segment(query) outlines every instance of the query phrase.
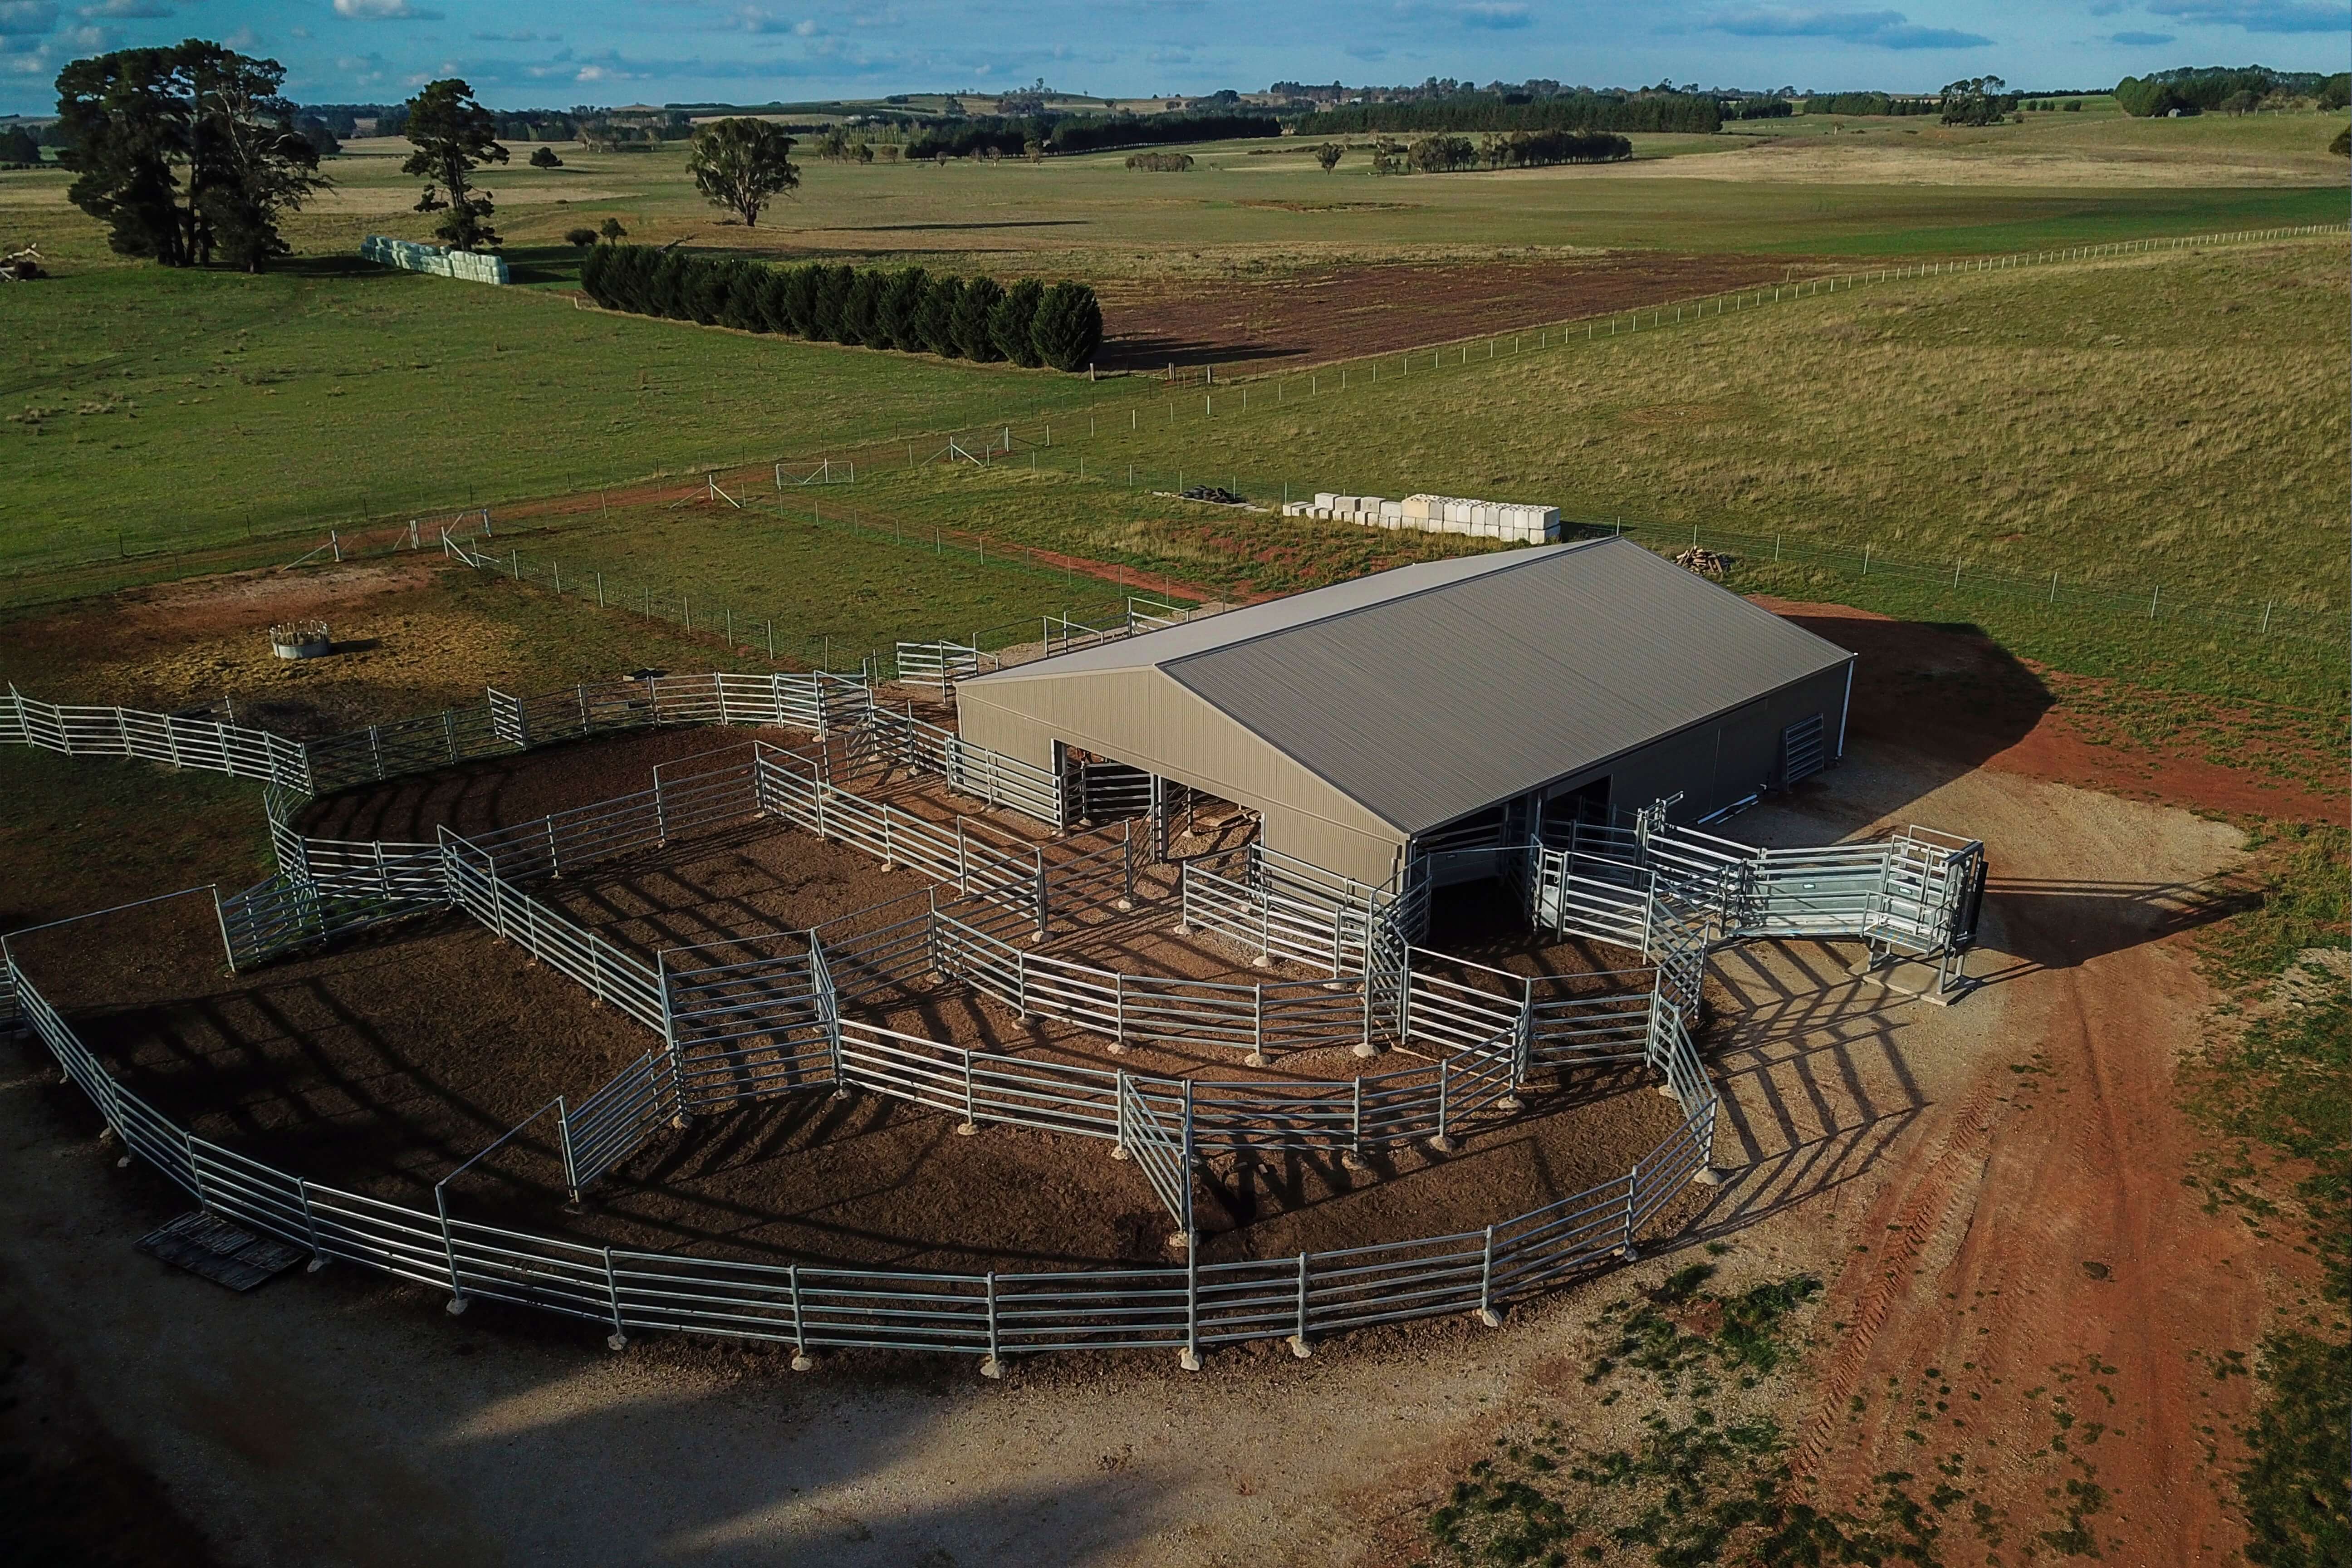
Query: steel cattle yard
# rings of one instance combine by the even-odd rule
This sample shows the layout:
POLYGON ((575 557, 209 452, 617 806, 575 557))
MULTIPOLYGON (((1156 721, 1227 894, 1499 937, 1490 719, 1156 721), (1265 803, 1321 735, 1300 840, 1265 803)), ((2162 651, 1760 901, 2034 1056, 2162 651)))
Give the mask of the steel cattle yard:
POLYGON ((1958 983, 1984 883, 1982 846, 1915 827, 1880 841, 1764 850, 1668 822, 1665 805, 1542 818, 1429 849, 1385 886, 1370 886, 1255 843, 1164 868, 1130 831, 1074 831, 1087 803, 1082 769, 1042 770, 880 705, 862 676, 669 677, 578 688, 299 742, 221 721, 43 702, 11 690, 0 704, 0 742, 220 772, 262 783, 278 871, 257 888, 215 900, 230 966, 240 969, 384 921, 456 907, 647 1028, 650 1048, 604 1085, 551 1106, 574 1200, 665 1127, 782 1095, 871 1093, 950 1114, 964 1132, 1001 1124, 1098 1141, 1136 1167, 1167 1213, 1181 1261, 1170 1266, 967 1274, 740 1261, 580 1244, 453 1216, 438 1185, 431 1211, 331 1189, 189 1133, 113 1079, 0 942, 0 1016, 40 1037, 121 1142, 220 1217, 307 1250, 446 1291, 451 1312, 479 1297, 602 1323, 617 1350, 633 1331, 663 1329, 788 1342, 803 1369, 816 1350, 857 1347, 971 1354, 993 1376, 1010 1355, 1055 1350, 1171 1348, 1192 1369, 1206 1346, 1280 1338, 1303 1357, 1316 1339, 1355 1326, 1467 1312, 1495 1325, 1504 1307, 1565 1278, 1633 1256, 1659 1213, 1694 1181, 1708 1181, 1718 1101, 1693 1040, 1709 949, 1747 937, 1841 937, 1937 964, 1938 992, 1958 983), (1193 1244, 1193 1170, 1209 1154, 1311 1153, 1347 1163, 1416 1142, 1439 1152, 1517 1113, 1532 1074, 1637 1062, 1680 1108, 1680 1125, 1622 1177, 1456 1234, 1238 1262, 1202 1263, 1193 1244), (644 955, 583 926, 533 889, 548 879, 718 826, 767 821, 831 839, 924 877, 930 890, 815 927, 644 955), (298 814, 326 792, 564 741, 670 724, 751 724, 806 731, 814 746, 756 742, 627 796, 467 837, 442 827, 435 843, 308 838, 298 814), (1265 1069, 1293 1052, 1339 1047, 1411 1063, 1344 1079, 1172 1078, 961 1047, 881 1026, 888 1003, 921 984, 945 984, 1100 1039, 1105 1054, 1175 1042, 1265 1069), (1427 949, 1433 888, 1496 878, 1536 931, 1640 954, 1601 994, 1471 964, 1427 949), (1107 922, 1170 921, 1245 957, 1311 970, 1314 977, 1233 984, 1128 973, 1066 956, 1075 934, 1107 922), (1058 835, 1037 842, 929 819, 847 786, 896 770, 918 772, 1058 835))

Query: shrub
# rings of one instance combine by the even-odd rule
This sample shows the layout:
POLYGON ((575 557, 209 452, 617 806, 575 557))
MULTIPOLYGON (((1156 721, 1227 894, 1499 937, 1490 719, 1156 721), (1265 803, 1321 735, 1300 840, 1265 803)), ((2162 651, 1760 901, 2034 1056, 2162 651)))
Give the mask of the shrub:
POLYGON ((879 289, 877 308, 877 336, 870 341, 877 347, 891 347, 906 352, 922 352, 927 346, 921 331, 920 314, 928 294, 929 276, 921 267, 910 267, 883 277, 879 289))
POLYGON ((1024 279, 1006 291, 989 314, 989 331, 1001 356, 1026 368, 1035 368, 1043 363, 1033 338, 1033 324, 1045 293, 1043 285, 1034 279, 1024 279))
POLYGON ((551 147, 542 145, 533 151, 529 159, 530 165, 536 168, 550 169, 562 167, 562 161, 551 147))
POLYGON ((599 227, 599 233, 604 239, 616 243, 626 237, 628 231, 617 217, 608 216, 599 227))
POLYGON ((1030 331, 1034 351, 1043 363, 1063 372, 1075 372, 1090 363, 1102 339, 1102 316, 1095 290, 1087 285, 1065 279, 1045 293, 1036 310, 1030 331))
POLYGON ((1005 298, 1004 290, 992 279, 982 277, 971 280, 963 287, 954 318, 953 334, 962 357, 980 363, 994 362, 1003 357, 992 332, 993 313, 1005 298))
POLYGON ((726 300, 721 318, 724 324, 745 331, 770 331, 764 305, 772 269, 753 262, 740 260, 730 264, 731 273, 728 279, 726 300))
POLYGON ((880 347, 891 346, 881 328, 879 310, 885 275, 876 271, 845 268, 839 269, 850 274, 837 324, 837 336, 842 342, 880 347))
POLYGON ((646 286, 647 313, 675 319, 691 319, 688 282, 693 258, 682 251, 671 251, 660 254, 646 286))
POLYGON ((575 226, 566 231, 564 237, 567 244, 584 250, 596 245, 598 237, 594 229, 583 226, 575 226))
POLYGON ((960 279, 950 276, 930 279, 919 313, 919 332, 925 349, 942 357, 961 357, 962 350, 956 333, 956 318, 965 286, 960 279))
POLYGON ((1125 165, 1130 170, 1156 172, 1184 172, 1195 166, 1193 157, 1187 153, 1164 152, 1146 152, 1129 155, 1125 165))
POLYGON ((829 341, 857 342, 855 337, 845 335, 848 299, 855 274, 850 267, 816 264, 812 311, 812 336, 829 341))
POLYGON ((610 308, 612 301, 604 286, 605 278, 614 252, 605 247, 593 247, 593 231, 584 247, 591 247, 582 259, 580 277, 583 290, 600 307, 610 308))

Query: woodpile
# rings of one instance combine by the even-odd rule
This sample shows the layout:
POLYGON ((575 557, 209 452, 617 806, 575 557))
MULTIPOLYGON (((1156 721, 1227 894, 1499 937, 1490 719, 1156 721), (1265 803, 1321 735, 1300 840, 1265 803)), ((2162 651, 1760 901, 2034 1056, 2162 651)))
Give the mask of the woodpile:
POLYGON ((1674 556, 1675 564, 1712 581, 1721 582, 1735 561, 1735 557, 1694 545, 1674 556))

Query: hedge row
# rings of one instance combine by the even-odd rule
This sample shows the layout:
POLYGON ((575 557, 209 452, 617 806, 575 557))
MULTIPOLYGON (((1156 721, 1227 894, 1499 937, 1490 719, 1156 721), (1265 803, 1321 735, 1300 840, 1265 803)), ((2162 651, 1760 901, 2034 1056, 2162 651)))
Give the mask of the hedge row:
POLYGON ((1047 287, 1028 279, 1006 289, 989 278, 931 277, 923 268, 881 269, 814 263, 785 267, 635 245, 605 245, 588 250, 582 262, 582 287, 593 301, 609 309, 757 331, 980 361, 1077 371, 1090 363, 1103 336, 1100 308, 1092 287, 1070 280, 1047 287))

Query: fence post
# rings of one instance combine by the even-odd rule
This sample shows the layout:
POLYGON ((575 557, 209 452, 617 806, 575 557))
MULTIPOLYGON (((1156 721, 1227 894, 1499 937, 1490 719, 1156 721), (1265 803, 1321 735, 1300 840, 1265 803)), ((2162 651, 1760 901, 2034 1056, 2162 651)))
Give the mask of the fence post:
POLYGON ((328 1260, 320 1242, 315 1216, 310 1198, 307 1180, 297 1178, 296 1186, 312 1256, 305 1272, 316 1273, 324 1268, 328 1260))
POLYGON ((1437 1130, 1428 1141, 1428 1147, 1438 1152, 1451 1152, 1455 1146, 1454 1141, 1448 1136, 1450 1100, 1450 1056, 1440 1056, 1438 1062, 1437 1130))
POLYGON ((1625 1208, 1619 1250, 1621 1258, 1628 1263, 1637 1260, 1639 1255, 1634 1243, 1635 1217, 1640 1183, 1641 1166, 1638 1163, 1629 1172, 1625 1208))
POLYGON ((992 1269, 985 1277, 987 1323, 987 1354, 981 1363, 979 1370, 983 1377, 993 1379, 1003 1377, 1003 1366, 999 1352, 999 1338, 996 1293, 996 1274, 992 1269))
POLYGON ((461 1315, 466 1309, 467 1301, 463 1295, 454 1249, 454 1238, 446 1205, 446 1198, 442 1184, 436 1183, 435 1189, 436 1214, 444 1234, 446 1260, 450 1279, 451 1299, 445 1309, 449 1315, 461 1315))
POLYGON ((790 1364, 794 1372, 806 1372, 812 1370, 815 1364, 807 1349, 806 1323, 798 1276, 799 1265, 788 1265, 788 1292, 794 1335, 794 1352, 790 1364))
POLYGON ((1478 1319, 1487 1328, 1500 1327, 1501 1319, 1492 1303, 1492 1286, 1494 1254, 1494 1226, 1490 1225, 1485 1228, 1479 1291, 1478 1319))
POLYGON ((1303 1251, 1298 1254, 1296 1291, 1296 1310, 1294 1333, 1288 1340, 1289 1348, 1296 1358, 1303 1360, 1311 1358, 1312 1351, 1307 1339, 1308 1284, 1309 1255, 1303 1251))
POLYGON ((955 1133, 964 1136, 975 1136, 979 1129, 974 1114, 974 1093, 971 1052, 962 1051, 963 1094, 965 1113, 963 1121, 955 1128, 955 1133))
POLYGON ((1188 1372, 1200 1372, 1202 1364, 1198 1351, 1199 1288, 1197 1249, 1188 1246, 1186 1249, 1186 1308, 1185 1342, 1179 1357, 1180 1367, 1188 1372))
POLYGON ((623 1325, 616 1271, 611 1247, 602 1248, 605 1269, 612 1331, 606 1340, 608 1349, 616 1352, 625 1350, 628 1342, 623 1325))
POLYGON ((1114 1038, 1110 1049, 1115 1054, 1123 1053, 1127 1048, 1124 1035, 1124 972, 1114 970, 1114 1038))
POLYGON ((1035 851, 1034 894, 1035 921, 1037 936, 1041 942, 1046 937, 1049 920, 1047 876, 1041 845, 1035 851))
POLYGON ((1363 1126, 1362 1079, 1358 1077, 1351 1079, 1350 1145, 1342 1154, 1343 1167, 1352 1170, 1362 1170, 1366 1166, 1361 1152, 1363 1126))
POLYGON ((675 1026, 676 1022, 666 950, 657 950, 656 956, 657 986, 663 1039, 679 1091, 678 1110, 671 1124, 676 1128, 682 1128, 687 1124, 686 1092, 687 1082, 675 1026))

